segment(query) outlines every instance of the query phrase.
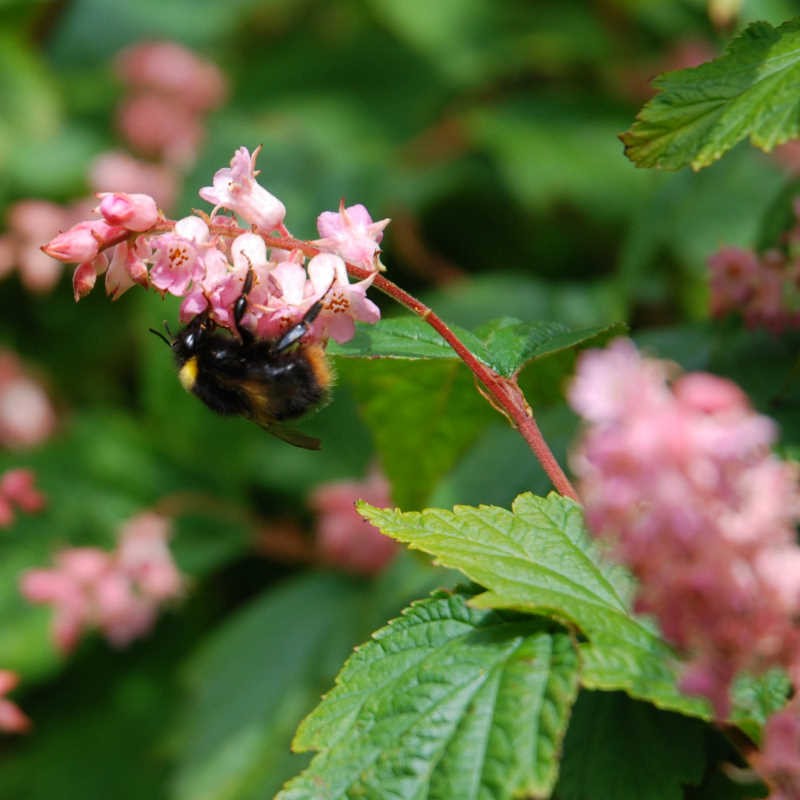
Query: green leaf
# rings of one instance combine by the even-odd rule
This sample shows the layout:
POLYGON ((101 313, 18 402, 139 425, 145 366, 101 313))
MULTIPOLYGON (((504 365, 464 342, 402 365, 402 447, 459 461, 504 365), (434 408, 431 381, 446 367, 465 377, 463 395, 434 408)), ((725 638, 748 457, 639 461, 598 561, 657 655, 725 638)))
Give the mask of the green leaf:
POLYGON ((800 98, 796 90, 800 77, 800 20, 793 20, 776 28, 765 22, 754 23, 732 41, 722 56, 698 67, 665 74, 654 82, 661 91, 644 106, 630 130, 621 136, 628 157, 639 166, 677 169, 690 164, 695 171, 709 165, 747 136, 754 145, 767 151, 788 140, 800 136, 800 98))
MULTIPOLYGON (((512 318, 500 318, 486 323, 473 333, 451 325, 453 331, 474 355, 501 375, 509 378, 531 361, 569 350, 592 345, 599 340, 624 333, 626 329, 623 323, 573 330, 558 322, 525 322, 512 318)), ((385 319, 379 326, 360 326, 355 337, 345 345, 331 346, 330 351, 333 355, 350 357, 460 360, 458 356, 430 326, 418 318, 385 319)))
POLYGON ((619 323, 571 331, 567 326, 554 322, 521 322, 515 319, 503 318, 486 324, 477 330, 489 355, 493 368, 502 376, 511 377, 532 362, 568 351, 598 345, 612 337, 625 334, 625 323, 619 323))
POLYGON ((419 800, 446 800, 490 797, 499 800, 525 794, 548 795, 557 777, 558 752, 577 689, 577 657, 569 635, 542 621, 519 615, 470 608, 464 595, 439 592, 428 599, 414 603, 401 616, 379 631, 346 662, 332 691, 300 727, 294 745, 298 750, 321 749, 306 772, 286 785, 278 800, 305 800, 344 797, 413 797, 419 800))
POLYGON ((685 785, 697 785, 702 778, 705 764, 704 727, 700 722, 676 714, 660 711, 647 704, 634 701, 620 693, 582 692, 575 706, 564 745, 564 754, 556 793, 559 800, 595 800, 599 798, 612 798, 616 800, 683 800, 685 785))
MULTIPOLYGON (((417 317, 402 317, 382 320, 379 325, 358 325, 355 337, 345 344, 341 345, 330 343, 329 352, 333 355, 351 357, 417 359, 457 359, 458 357, 452 349, 432 327, 417 317)), ((452 326, 453 331, 479 358, 488 360, 488 354, 483 351, 482 343, 475 335, 456 326, 452 326)))
POLYGON ((498 415, 476 390, 471 373, 459 362, 438 360, 416 361, 383 360, 371 363, 344 363, 342 358, 338 368, 354 391, 361 415, 371 430, 382 466, 392 485, 394 502, 411 508, 423 506, 436 482, 451 469, 474 440, 498 415))
POLYGON ((580 507, 571 500, 552 493, 545 499, 526 494, 516 498, 511 511, 491 506, 456 506, 452 512, 438 509, 410 512, 360 506, 361 513, 387 535, 435 556, 440 564, 459 570, 488 590, 472 599, 474 606, 511 609, 542 614, 576 625, 590 640, 581 644, 582 684, 588 688, 620 689, 660 707, 702 717, 710 715, 705 702, 681 695, 676 686, 672 651, 651 626, 631 614, 628 603, 631 586, 630 578, 619 568, 604 561, 587 536, 580 507))

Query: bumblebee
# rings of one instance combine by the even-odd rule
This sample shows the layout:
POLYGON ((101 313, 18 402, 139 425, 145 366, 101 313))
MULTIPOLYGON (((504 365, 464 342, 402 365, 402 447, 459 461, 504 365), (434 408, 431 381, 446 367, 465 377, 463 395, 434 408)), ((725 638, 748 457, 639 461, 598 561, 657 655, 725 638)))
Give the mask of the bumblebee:
POLYGON ((199 314, 173 336, 165 324, 169 339, 156 330, 149 329, 167 343, 174 355, 181 384, 212 410, 225 416, 242 416, 251 420, 275 436, 296 446, 315 450, 320 448, 320 441, 284 425, 321 405, 328 399, 333 376, 321 343, 306 344, 302 340, 322 308, 322 299, 311 306, 299 323, 274 340, 257 340, 241 323, 247 309, 247 296, 253 284, 253 272, 250 271, 233 309, 233 320, 238 338, 218 327, 207 311, 199 314))

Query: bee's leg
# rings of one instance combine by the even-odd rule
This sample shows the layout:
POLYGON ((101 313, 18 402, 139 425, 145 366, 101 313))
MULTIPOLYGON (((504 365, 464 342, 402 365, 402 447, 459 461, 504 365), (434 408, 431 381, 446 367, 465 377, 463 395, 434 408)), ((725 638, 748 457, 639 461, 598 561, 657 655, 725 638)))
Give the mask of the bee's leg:
POLYGON ((250 268, 245 279, 241 293, 235 302, 233 309, 233 315, 235 328, 241 339, 244 344, 251 344, 254 338, 251 332, 241 326, 241 322, 247 310, 247 297, 253 285, 254 279, 254 271, 250 268))
POLYGON ((323 307, 324 303, 324 297, 312 305, 304 315, 301 321, 287 331, 275 345, 275 351, 280 352, 287 349, 301 339, 307 332, 312 324, 319 314, 323 307))

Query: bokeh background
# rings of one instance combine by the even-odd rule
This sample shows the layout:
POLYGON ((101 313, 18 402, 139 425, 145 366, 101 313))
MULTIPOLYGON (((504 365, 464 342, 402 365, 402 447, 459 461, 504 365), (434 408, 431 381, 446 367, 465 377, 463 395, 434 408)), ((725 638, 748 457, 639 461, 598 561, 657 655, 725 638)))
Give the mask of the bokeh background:
MULTIPOLYGON (((16 671, 22 684, 13 697, 34 722, 28 735, 0 738, 0 800, 138 799, 241 800, 270 797, 307 759, 288 752, 293 729, 328 687, 350 650, 413 599, 454 579, 408 553, 360 567, 319 547, 322 512, 309 497, 330 481, 361 480, 380 465, 391 478, 392 501, 407 509, 458 503, 509 503, 519 491, 549 489, 525 444, 474 390, 468 373, 455 365, 336 358, 338 384, 333 402, 302 426, 325 443, 319 454, 294 449, 241 420, 220 420, 180 389, 169 352, 147 329, 177 322, 177 302, 136 288, 112 303, 100 288, 75 305, 70 271, 42 261, 36 247, 91 208, 92 191, 123 189, 153 192, 173 218, 207 206, 196 195, 239 146, 261 146, 261 180, 288 207, 287 225, 297 237, 314 238, 317 213, 363 202, 375 218, 391 217, 382 255, 392 279, 433 306, 446 320, 473 329, 496 317, 554 321, 577 329, 626 322, 644 344, 690 368, 711 368, 735 377, 762 407, 799 391, 783 385, 793 340, 708 323, 707 259, 723 244, 753 247, 777 235, 800 170, 800 158, 790 145, 769 156, 744 145, 703 173, 657 174, 632 167, 618 139, 650 94, 653 75, 713 58, 736 27, 756 18, 778 23, 800 13, 800 3, 784 1, 536 0, 184 0, 7 2, 0 4, 0 344, 0 468, 31 467, 48 506, 37 514, 18 513, 0 533, 0 668, 16 671), (125 520, 154 507, 172 520, 171 552, 187 581, 180 600, 168 605, 149 634, 119 649, 91 631, 67 654, 53 644, 51 607, 30 605, 19 593, 20 576, 70 547, 114 548, 125 520), (187 80, 167 89, 125 50, 152 41, 174 41, 194 54, 187 80), (28 394, 5 391, 24 377, 28 394)), ((561 398, 572 357, 549 358, 522 377, 545 434, 563 460, 577 426, 561 398)), ((787 434, 797 433, 796 403, 773 408, 787 434)), ((165 60, 161 73, 174 75, 182 61, 165 60)), ((387 317, 404 313, 376 297, 387 317)))

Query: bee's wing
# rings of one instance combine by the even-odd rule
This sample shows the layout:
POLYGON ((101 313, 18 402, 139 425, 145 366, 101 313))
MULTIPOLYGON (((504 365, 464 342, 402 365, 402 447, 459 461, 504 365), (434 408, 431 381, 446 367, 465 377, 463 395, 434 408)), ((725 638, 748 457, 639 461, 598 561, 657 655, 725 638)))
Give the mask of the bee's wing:
POLYGON ((280 439, 295 446, 311 450, 319 450, 321 447, 321 441, 317 438, 305 434, 298 430, 277 422, 263 422, 254 420, 266 431, 280 439))

